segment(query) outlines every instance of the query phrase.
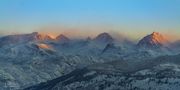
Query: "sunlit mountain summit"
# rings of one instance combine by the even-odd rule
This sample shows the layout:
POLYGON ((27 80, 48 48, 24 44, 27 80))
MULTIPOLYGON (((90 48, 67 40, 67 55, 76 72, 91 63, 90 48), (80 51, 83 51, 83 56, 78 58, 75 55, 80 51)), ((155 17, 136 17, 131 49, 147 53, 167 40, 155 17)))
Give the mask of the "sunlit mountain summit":
POLYGON ((169 41, 161 34, 157 32, 153 32, 152 34, 146 36, 142 39, 139 41, 138 45, 139 47, 148 48, 158 48, 167 46, 169 43, 169 41))

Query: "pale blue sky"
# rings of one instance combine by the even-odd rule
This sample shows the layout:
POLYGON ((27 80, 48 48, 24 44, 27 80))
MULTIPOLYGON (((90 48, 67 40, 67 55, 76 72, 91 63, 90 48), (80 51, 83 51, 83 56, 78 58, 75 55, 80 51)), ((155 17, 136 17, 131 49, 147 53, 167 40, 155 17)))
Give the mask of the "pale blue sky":
POLYGON ((0 32, 4 33, 8 32, 31 32, 41 27, 50 25, 54 24, 62 26, 71 27, 94 27, 92 26, 100 27, 104 26, 116 31, 129 33, 146 32, 158 31, 161 32, 171 32, 180 33, 180 0, 0 0, 0 32))

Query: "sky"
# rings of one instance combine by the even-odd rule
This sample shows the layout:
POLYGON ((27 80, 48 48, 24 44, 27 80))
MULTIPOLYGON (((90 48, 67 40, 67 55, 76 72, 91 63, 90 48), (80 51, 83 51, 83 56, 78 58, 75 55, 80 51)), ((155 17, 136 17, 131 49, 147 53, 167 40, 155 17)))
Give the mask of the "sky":
POLYGON ((159 32, 166 34, 171 34, 171 36, 177 39, 180 39, 180 0, 0 0, 0 34, 24 33, 27 33, 36 31, 55 34, 60 33, 74 34, 81 35, 91 34, 91 35, 102 32, 112 32, 124 34, 137 39, 141 37, 154 31, 159 32))

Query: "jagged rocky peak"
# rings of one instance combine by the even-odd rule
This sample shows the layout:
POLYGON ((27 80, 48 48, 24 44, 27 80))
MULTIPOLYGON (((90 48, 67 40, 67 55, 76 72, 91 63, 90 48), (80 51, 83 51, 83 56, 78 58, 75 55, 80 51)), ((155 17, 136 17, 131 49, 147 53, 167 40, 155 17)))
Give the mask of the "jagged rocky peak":
POLYGON ((161 34, 157 32, 153 32, 152 34, 146 36, 142 39, 139 41, 138 46, 148 48, 157 48, 166 46, 169 42, 168 41, 165 36, 164 36, 161 34))
POLYGON ((26 40, 31 40, 29 41, 34 40, 49 40, 53 39, 50 35, 46 34, 41 34, 38 32, 33 32, 29 34, 22 34, 14 35, 10 35, 10 37, 13 37, 26 40))
POLYGON ((60 35, 56 37, 56 40, 63 42, 68 42, 70 39, 64 35, 62 34, 60 34, 60 35))
POLYGON ((108 42, 109 43, 114 41, 113 37, 108 33, 104 32, 104 33, 99 34, 94 40, 98 42, 108 42))
POLYGON ((49 34, 47 34, 43 36, 43 39, 46 40, 54 40, 55 38, 55 37, 49 34))
POLYGON ((36 40, 51 40, 55 39, 55 37, 49 34, 41 34, 37 32, 33 32, 32 34, 36 40))

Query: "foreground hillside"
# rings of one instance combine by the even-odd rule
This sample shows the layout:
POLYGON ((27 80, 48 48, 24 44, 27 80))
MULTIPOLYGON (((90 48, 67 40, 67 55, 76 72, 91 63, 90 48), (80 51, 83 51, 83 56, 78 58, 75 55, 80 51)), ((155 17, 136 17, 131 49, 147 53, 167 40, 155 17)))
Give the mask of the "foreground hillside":
POLYGON ((126 61, 120 60, 122 61, 116 61, 100 64, 95 64, 81 69, 77 69, 68 74, 58 78, 46 82, 41 84, 24 89, 25 90, 176 90, 180 89, 180 55, 175 55, 177 56, 164 56, 149 60, 138 62, 126 61))

